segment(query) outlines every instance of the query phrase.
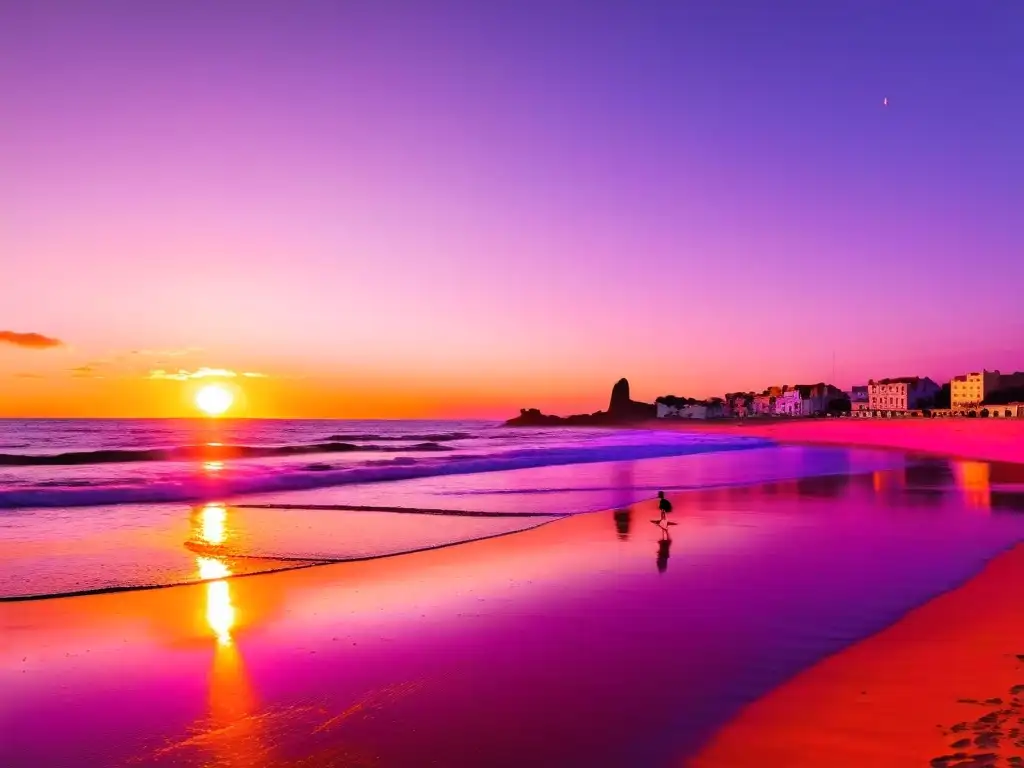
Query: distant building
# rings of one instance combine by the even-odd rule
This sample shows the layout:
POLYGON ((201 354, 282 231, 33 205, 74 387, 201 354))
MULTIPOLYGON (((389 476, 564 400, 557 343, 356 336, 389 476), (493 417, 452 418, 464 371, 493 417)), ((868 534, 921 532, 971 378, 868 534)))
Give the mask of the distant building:
POLYGON ((822 383, 812 385, 796 385, 795 389, 799 392, 803 403, 802 407, 803 415, 822 415, 829 412, 833 401, 846 399, 846 394, 833 385, 822 383))
POLYGON ((772 414, 775 397, 766 393, 754 397, 752 409, 754 414, 763 416, 772 414))
POLYGON ((984 370, 954 377, 951 382, 950 393, 951 407, 952 411, 959 411, 977 408, 992 392, 1000 388, 1000 373, 996 371, 989 371, 984 370))
POLYGON ((887 413, 895 413, 919 410, 930 406, 941 388, 928 377, 902 377, 869 381, 868 388, 869 403, 871 411, 887 413))
POLYGON ((804 410, 804 405, 806 401, 802 398, 799 389, 786 389, 781 395, 775 398, 773 413, 780 416, 798 416, 809 415, 804 410))
POLYGON ((851 414, 856 415, 864 415, 870 412, 869 386, 854 386, 848 394, 851 406, 851 414))
POLYGON ((725 396, 725 403, 724 407, 725 415, 735 417, 742 418, 754 414, 754 393, 740 393, 727 393, 725 396))
POLYGON ((1024 403, 1017 402, 1001 405, 994 405, 984 406, 983 410, 988 410, 991 418, 1024 418, 1024 403))

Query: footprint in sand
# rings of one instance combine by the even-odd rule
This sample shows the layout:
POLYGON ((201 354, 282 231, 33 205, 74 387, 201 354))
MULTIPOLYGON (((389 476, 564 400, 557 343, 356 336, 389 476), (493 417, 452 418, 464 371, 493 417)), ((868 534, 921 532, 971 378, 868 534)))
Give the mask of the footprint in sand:
POLYGON ((995 749, 999 747, 1000 741, 997 735, 990 733, 985 733, 975 737, 974 742, 975 746, 982 749, 995 749))

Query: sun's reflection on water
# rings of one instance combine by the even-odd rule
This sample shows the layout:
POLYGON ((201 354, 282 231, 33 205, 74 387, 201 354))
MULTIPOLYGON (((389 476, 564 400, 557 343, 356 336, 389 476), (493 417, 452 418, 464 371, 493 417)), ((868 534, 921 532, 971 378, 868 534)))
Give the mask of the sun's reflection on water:
POLYGON ((217 545, 223 544, 226 540, 225 525, 227 513, 223 503, 213 502, 205 505, 200 512, 200 526, 197 537, 206 544, 217 545))
POLYGON ((205 580, 209 580, 206 585, 206 621, 221 645, 230 645, 232 641, 231 633, 236 621, 236 612, 231 598, 230 583, 224 579, 232 574, 225 563, 215 558, 200 556, 196 558, 200 577, 205 580))

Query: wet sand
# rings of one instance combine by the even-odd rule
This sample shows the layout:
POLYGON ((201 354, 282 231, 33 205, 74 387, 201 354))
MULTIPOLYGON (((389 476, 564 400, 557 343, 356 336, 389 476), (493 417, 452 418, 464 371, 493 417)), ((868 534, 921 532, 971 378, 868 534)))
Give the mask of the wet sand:
POLYGON ((704 423, 692 420, 661 420, 644 423, 650 428, 764 437, 784 443, 891 449, 948 457, 1024 464, 1024 419, 798 419, 780 420, 758 419, 704 423))
POLYGON ((892 627, 829 658, 745 709, 741 715, 718 733, 697 758, 684 763, 695 768, 774 766, 817 768, 824 766, 871 766, 881 768, 931 765, 938 768, 1024 765, 1024 545, 991 561, 982 573, 966 584, 913 611, 892 627))
MULTIPOLYGON (((982 464, 933 463, 860 475, 816 477, 676 495, 672 544, 663 546, 653 503, 571 517, 522 533, 417 554, 155 590, 0 604, 0 766, 380 765, 395 766, 675 765, 694 753, 741 709, 851 643, 889 626, 908 609, 977 573, 982 561, 1022 538, 1022 495, 998 490, 1006 470, 982 464)), ((988 605, 981 599, 945 620, 972 638, 988 605)), ((1008 683, 996 674, 956 696, 1008 699, 1008 683)), ((785 713, 802 729, 825 712, 809 708, 785 713)), ((945 731, 967 717, 951 710, 945 731)), ((887 739, 886 725, 869 722, 880 740, 887 739)), ((1019 594, 1004 588, 1001 594, 1019 604, 1019 594)), ((1000 707, 977 708, 979 720, 1000 707)), ((394 515, 395 527, 411 516, 394 515)))

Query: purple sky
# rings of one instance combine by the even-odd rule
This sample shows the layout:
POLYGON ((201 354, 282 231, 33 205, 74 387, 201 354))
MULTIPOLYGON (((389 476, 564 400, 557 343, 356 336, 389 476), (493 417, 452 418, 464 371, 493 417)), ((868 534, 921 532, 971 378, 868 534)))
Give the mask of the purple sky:
POLYGON ((1024 4, 1016 2, 479 2, 33 2, 13 0, 0 5, 0 329, 41 333, 66 342, 60 351, 0 346, 0 375, 17 393, 34 381, 13 375, 65 376, 70 368, 140 349, 197 348, 189 365, 255 370, 290 383, 280 397, 301 397, 306 380, 325 398, 335 383, 355 399, 375 390, 426 386, 455 415, 467 390, 485 394, 477 408, 500 415, 519 405, 596 409, 617 377, 628 375, 638 396, 693 395, 832 378, 832 351, 841 387, 877 376, 927 374, 939 379, 978 367, 1024 369, 1024 4))

